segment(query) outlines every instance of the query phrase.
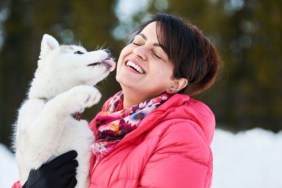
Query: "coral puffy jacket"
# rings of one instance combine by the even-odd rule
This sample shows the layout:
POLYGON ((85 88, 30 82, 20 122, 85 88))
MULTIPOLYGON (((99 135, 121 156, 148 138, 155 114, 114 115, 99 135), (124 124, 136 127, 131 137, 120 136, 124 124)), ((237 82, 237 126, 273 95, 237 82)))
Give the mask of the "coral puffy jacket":
POLYGON ((210 109, 203 103, 185 95, 176 94, 144 118, 137 129, 128 134, 119 142, 114 150, 94 167, 92 167, 90 174, 90 188, 105 188, 109 187, 126 188, 144 187, 167 188, 206 188, 210 187, 212 178, 212 154, 210 146, 214 131, 215 125, 215 121, 214 116, 210 109))

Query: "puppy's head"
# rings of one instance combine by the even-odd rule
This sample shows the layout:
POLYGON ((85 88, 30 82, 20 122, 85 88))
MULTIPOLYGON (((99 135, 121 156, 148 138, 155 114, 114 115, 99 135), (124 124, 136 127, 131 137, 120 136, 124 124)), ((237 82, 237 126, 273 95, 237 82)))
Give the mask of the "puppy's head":
POLYGON ((64 84, 75 86, 83 84, 90 85, 94 85, 98 82, 104 79, 111 72, 115 69, 115 62, 113 61, 109 50, 103 49, 88 52, 85 48, 75 45, 60 45, 56 39, 49 35, 45 34, 43 37, 41 44, 41 50, 38 63, 38 72, 44 72, 58 81, 56 82, 68 82, 64 84))

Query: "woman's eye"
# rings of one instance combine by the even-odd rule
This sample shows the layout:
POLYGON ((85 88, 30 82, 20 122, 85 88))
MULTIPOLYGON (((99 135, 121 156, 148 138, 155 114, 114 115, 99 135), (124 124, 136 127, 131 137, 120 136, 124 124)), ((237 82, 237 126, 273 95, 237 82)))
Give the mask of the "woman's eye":
POLYGON ((81 54, 79 55, 84 54, 83 52, 79 51, 75 51, 74 54, 81 54))
POLYGON ((159 59, 163 59, 155 52, 153 52, 153 56, 159 59))
POLYGON ((139 46, 143 45, 144 44, 144 40, 140 35, 136 35, 138 36, 135 36, 131 43, 134 45, 139 46))
POLYGON ((137 46, 140 46, 142 44, 140 42, 136 41, 132 41, 132 45, 133 44, 137 46))

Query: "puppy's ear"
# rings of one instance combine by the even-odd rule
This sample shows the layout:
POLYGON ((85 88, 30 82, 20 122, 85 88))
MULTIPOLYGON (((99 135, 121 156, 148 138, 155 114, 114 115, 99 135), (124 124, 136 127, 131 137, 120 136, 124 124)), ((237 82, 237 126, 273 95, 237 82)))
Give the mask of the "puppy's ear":
POLYGON ((59 47, 59 43, 58 42, 55 38, 50 35, 46 34, 44 34, 41 42, 41 50, 39 58, 41 58, 47 54, 51 51, 58 47, 59 47))

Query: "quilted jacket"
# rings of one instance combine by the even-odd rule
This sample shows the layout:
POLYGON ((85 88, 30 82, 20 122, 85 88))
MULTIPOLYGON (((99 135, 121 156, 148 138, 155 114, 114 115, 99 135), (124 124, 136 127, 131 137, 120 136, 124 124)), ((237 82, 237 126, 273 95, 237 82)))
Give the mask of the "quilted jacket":
POLYGON ((214 116, 210 109, 203 103, 185 95, 176 94, 144 118, 137 129, 128 134, 117 144, 115 149, 107 156, 91 169, 90 188, 105 188, 109 187, 126 188, 144 187, 165 188, 206 188, 210 187, 212 178, 213 161, 212 154, 210 147, 215 127, 215 121, 214 116))

